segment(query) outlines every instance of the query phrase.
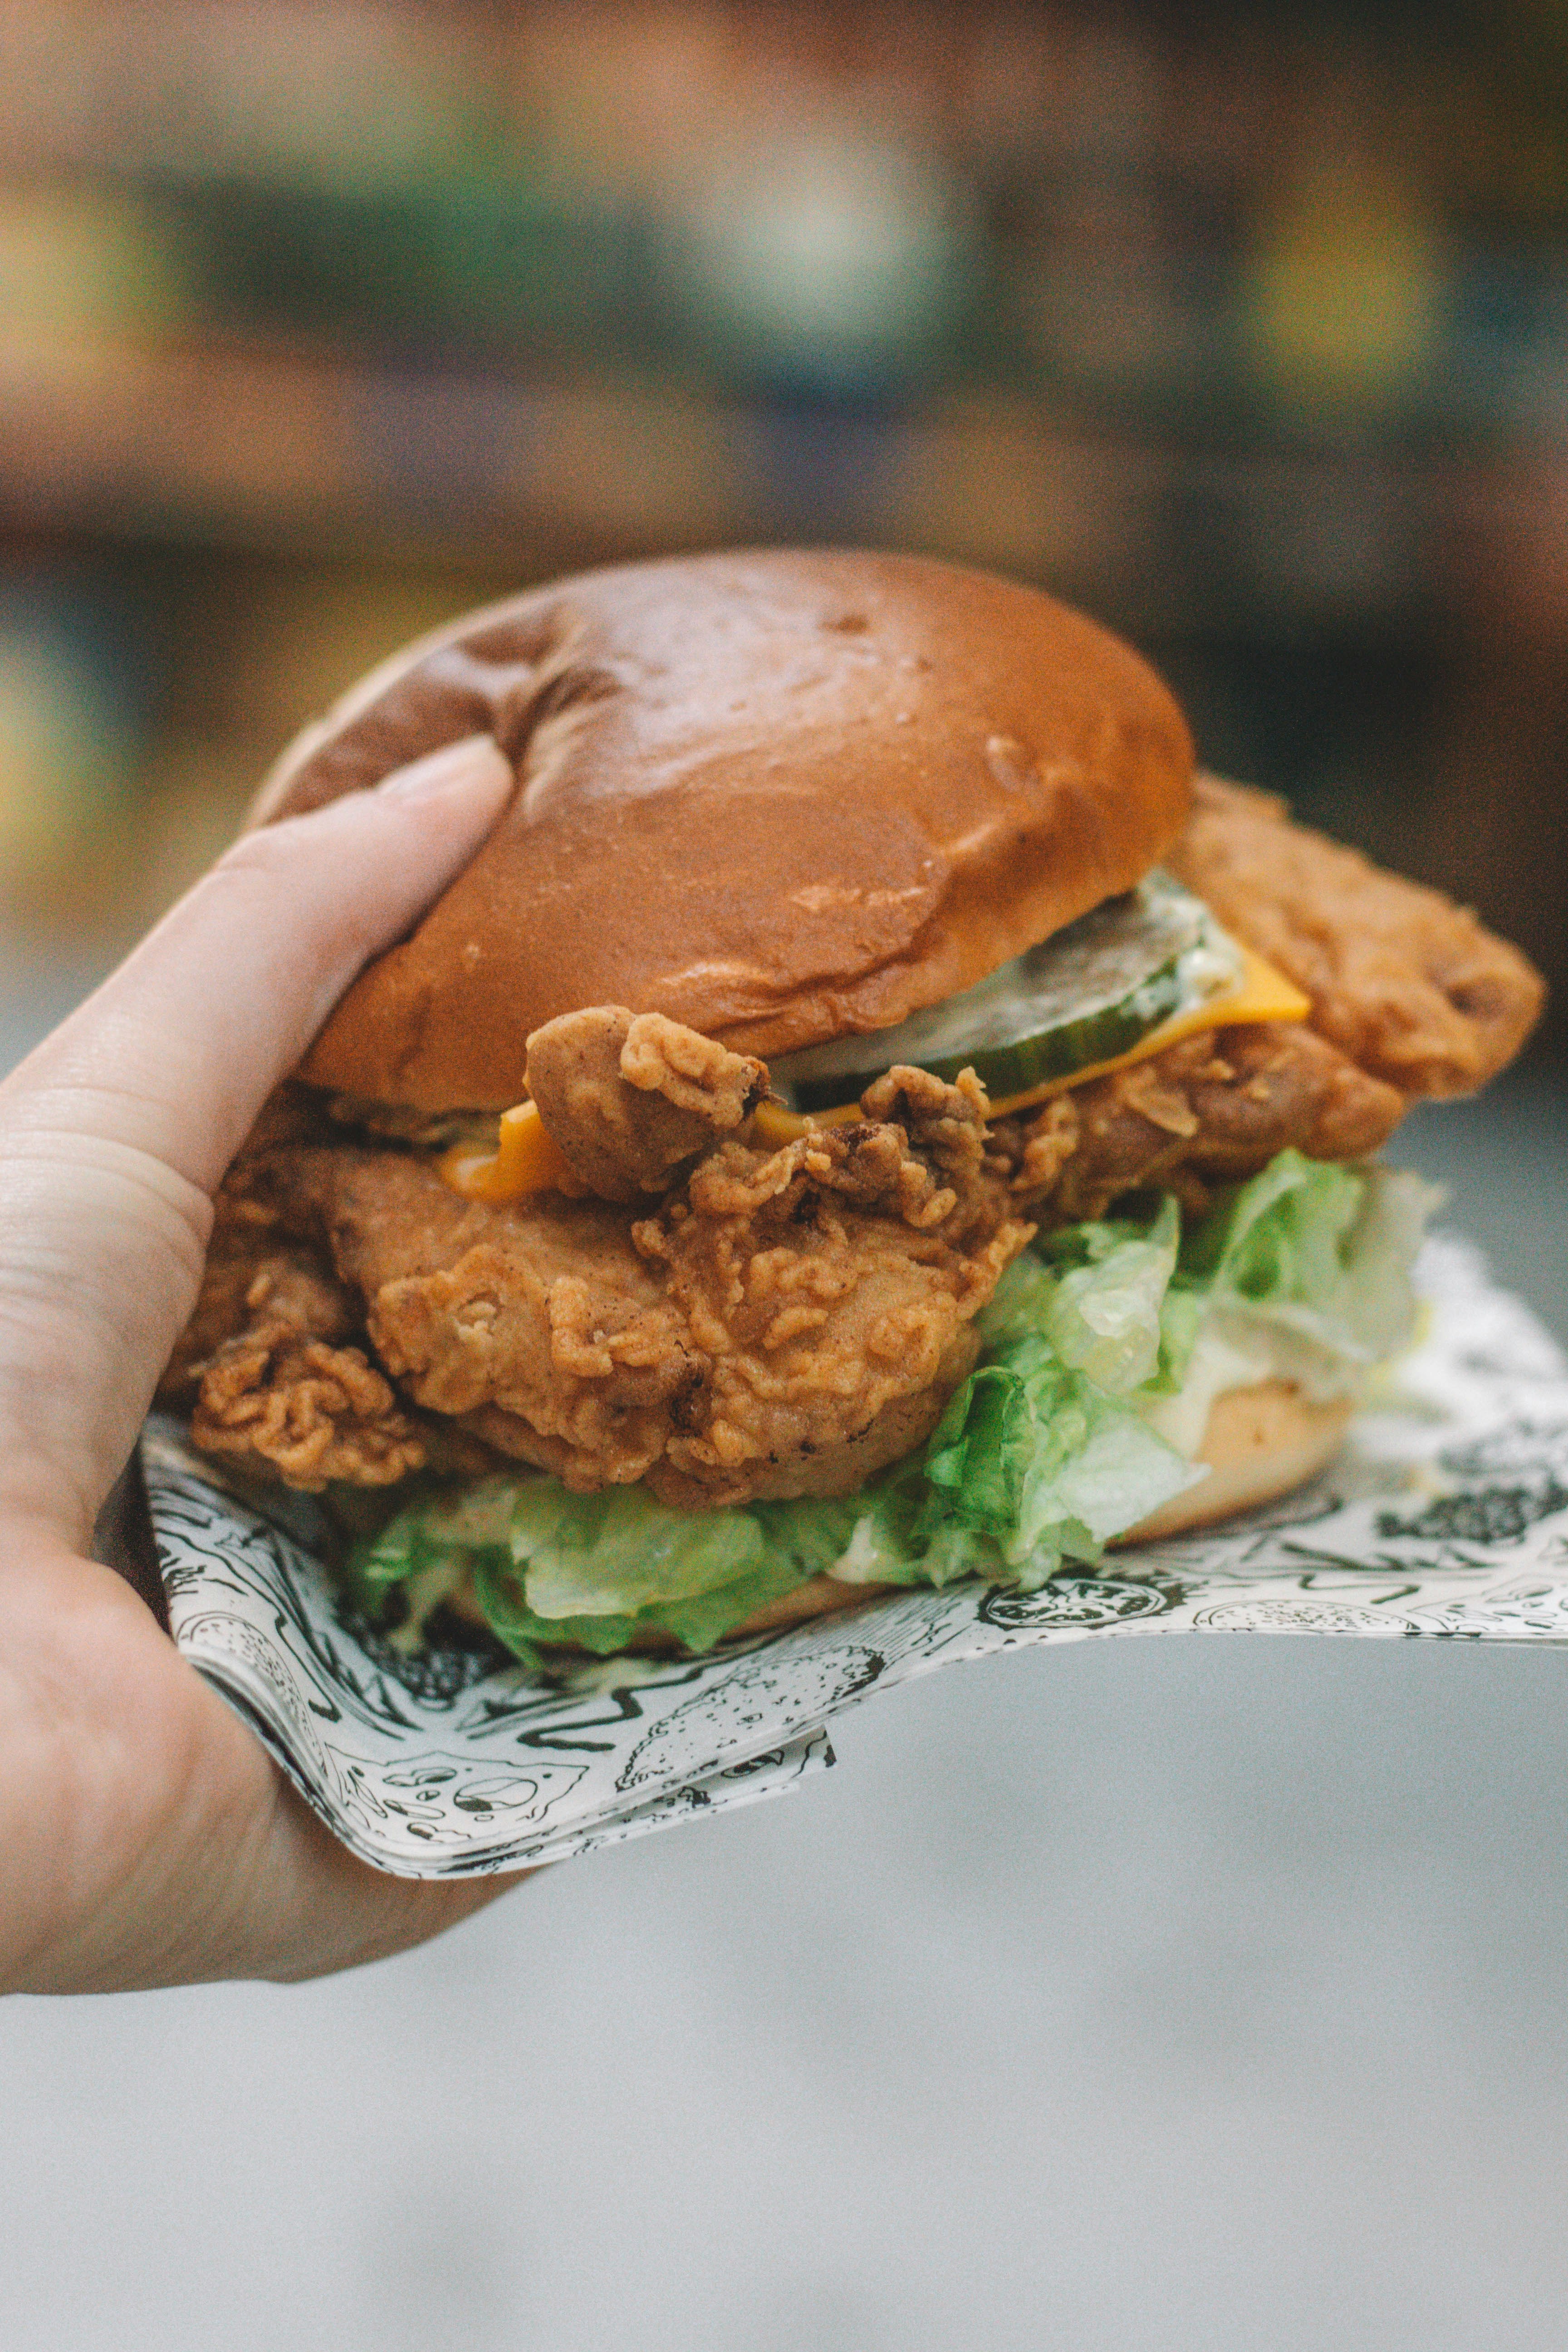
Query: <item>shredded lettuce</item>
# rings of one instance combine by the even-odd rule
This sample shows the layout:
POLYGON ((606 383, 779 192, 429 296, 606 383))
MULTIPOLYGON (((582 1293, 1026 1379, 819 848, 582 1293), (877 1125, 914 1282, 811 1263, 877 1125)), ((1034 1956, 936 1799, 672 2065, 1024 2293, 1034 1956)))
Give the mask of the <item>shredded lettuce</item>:
POLYGON ((1116 1242, 1100 1257, 1061 1274, 1047 1315, 1045 1330, 1064 1362, 1083 1371, 1098 1387, 1120 1396, 1143 1385, 1158 1371, 1162 1330, 1160 1312, 1177 1265, 1181 1218, 1175 1200, 1166 1195, 1150 1230, 1116 1242))
POLYGON ((475 1591, 486 1619, 502 1642, 527 1664, 536 1667, 545 1664, 545 1651, 565 1644, 607 1657, 626 1650, 641 1635, 671 1635, 691 1653, 705 1654, 731 1629, 804 1580, 788 1558, 770 1552, 754 1569, 704 1592, 617 1613, 598 1611, 576 1616, 544 1617, 528 1604, 529 1583, 503 1556, 489 1554, 474 1564, 475 1591))
MULTIPOLYGON (((1310 1160, 1287 1149, 1253 1180, 1223 1192, 1209 1214, 1182 1232, 1166 1286, 1152 1305, 1157 1325, 1157 1368, 1142 1384, 1156 1395, 1178 1389, 1201 1328, 1211 1317, 1229 1313, 1302 1338, 1349 1366, 1372 1363, 1406 1345, 1414 1329, 1415 1301, 1409 1275, 1427 1219, 1444 1196, 1415 1175, 1378 1166, 1351 1168, 1310 1160)), ((1060 1293, 1079 1284, 1092 1305, 1097 1282, 1131 1262, 1140 1246, 1151 1250, 1175 1204, 1167 1198, 1151 1225, 1122 1220, 1079 1224, 1051 1234, 1037 1246, 1058 1274, 1060 1293)), ((1153 1328, 1145 1318, 1142 1335, 1145 1360, 1153 1328)), ((1124 1283, 1121 1294, 1131 1307, 1133 1284, 1124 1283)), ((1144 1288, 1142 1300, 1146 1319, 1151 1288, 1144 1288)))
POLYGON ((541 1479, 518 1487, 510 1527, 510 1559, 522 1577, 532 1612, 545 1621, 625 1614, 686 1600, 742 1579, 759 1569, 767 1546, 762 1528, 746 1513, 679 1511, 661 1504, 645 1486, 614 1486, 588 1496, 573 1495, 552 1479, 541 1479))
POLYGON ((1409 1337, 1415 1313, 1408 1272, 1436 1192, 1405 1173, 1318 1164, 1289 1150, 1184 1230, 1176 1202, 1165 1196, 1146 1217, 1089 1222, 1047 1236, 1009 1269, 978 1321, 983 1358, 952 1399, 928 1444, 854 1495, 690 1513, 664 1505, 641 1486, 580 1496, 537 1474, 487 1479, 456 1496, 417 1487, 390 1526, 354 1551, 348 1580, 358 1606, 376 1614, 402 1587, 405 1639, 466 1575, 498 1637, 533 1666, 563 1644, 609 1656, 654 1633, 701 1654, 762 1607, 826 1570, 846 1583, 942 1584, 971 1573, 1035 1590, 1069 1559, 1086 1561, 1201 1475, 1147 1424, 1148 1408, 1179 1391, 1198 1339, 1212 1319, 1239 1316, 1307 1345, 1350 1371, 1393 1351, 1409 1337))
MULTIPOLYGON (((1134 1410, 1063 1361, 1042 1331, 1006 1339, 956 1392, 923 1454, 910 1459, 863 1491, 851 1541, 832 1573, 845 1581, 943 1582, 976 1571, 1033 1590, 1060 1568, 1064 1559, 1096 1559, 1109 1538, 1131 1526, 1192 1481, 1190 1465, 1149 1430, 1134 1410)), ((1040 1299, 1039 1269, 1025 1260, 1021 1280, 997 1294, 1001 1317, 1012 1320, 1020 1291, 1040 1299)))
POLYGON ((1288 1149, 1257 1177, 1230 1193, 1185 1239, 1180 1254, 1176 1283, 1201 1295, 1209 1311, 1226 1310, 1294 1333, 1351 1364, 1369 1364, 1405 1346, 1414 1331, 1415 1309, 1409 1273, 1427 1219, 1444 1196, 1414 1174, 1376 1166, 1354 1169, 1312 1161, 1288 1149))

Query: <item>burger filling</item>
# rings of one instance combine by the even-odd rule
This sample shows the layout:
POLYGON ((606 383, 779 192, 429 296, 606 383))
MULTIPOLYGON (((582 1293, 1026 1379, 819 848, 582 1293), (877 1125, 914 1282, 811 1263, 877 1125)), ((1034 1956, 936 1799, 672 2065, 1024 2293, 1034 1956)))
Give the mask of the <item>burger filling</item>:
MULTIPOLYGON (((890 1031, 843 1038, 772 1064, 773 1085, 799 1110, 817 1113, 841 1108, 879 1074, 896 1064, 913 1064, 952 1079, 971 1067, 988 1091, 994 1113, 1024 1108, 1062 1086, 1228 1017, 1257 1018, 1247 951, 1218 925, 1204 901, 1159 871, 960 994, 916 1013, 890 1031)), ((1267 1009, 1282 1017, 1302 1019, 1310 1009, 1308 999, 1280 982, 1267 1009)))
POLYGON ((563 1644, 607 1655, 658 1637, 700 1653, 808 1580, 825 1575, 847 1587, 942 1584, 969 1574, 1033 1591, 1068 1562, 1097 1561, 1107 1545, 1205 1475, 1192 1461, 1215 1393, 1282 1376, 1317 1399, 1359 1393, 1375 1366, 1409 1339, 1415 1312, 1409 1274, 1431 1192, 1411 1174, 1322 1167, 1289 1151, 1184 1234, 1179 1209, 1168 1195, 1153 1215, 1065 1227, 1015 1260, 975 1319, 981 1354, 925 1444, 849 1496, 752 1503, 699 1514, 660 1502, 646 1484, 575 1496, 554 1479, 494 1475, 458 1492, 423 1491, 353 1555, 354 1597, 375 1618, 402 1592, 405 1638, 441 1601, 477 1611, 516 1654, 538 1666, 563 1644))
POLYGON ((527 1098, 507 1112, 426 1118, 292 1087, 276 1102, 226 1181, 205 1286, 164 1391, 192 1408, 195 1442, 238 1467, 329 1495, 361 1532, 344 1572, 359 1606, 413 1639, 438 1603, 474 1612, 525 1660, 674 1642, 700 1652, 826 1575, 850 1591, 979 1574, 1031 1587, 1142 1522, 1192 1483, 1209 1407, 1226 1389, 1279 1380, 1311 1402, 1354 1394, 1411 1331, 1410 1267, 1429 1195, 1416 1181, 1366 1164, 1415 1096, 1468 1091, 1514 1052, 1540 1002, 1530 967, 1460 910, 1291 825, 1263 796, 1210 783, 1164 874, 942 1007, 770 1068, 657 1014, 595 1005, 549 1024, 528 1041, 527 1098))

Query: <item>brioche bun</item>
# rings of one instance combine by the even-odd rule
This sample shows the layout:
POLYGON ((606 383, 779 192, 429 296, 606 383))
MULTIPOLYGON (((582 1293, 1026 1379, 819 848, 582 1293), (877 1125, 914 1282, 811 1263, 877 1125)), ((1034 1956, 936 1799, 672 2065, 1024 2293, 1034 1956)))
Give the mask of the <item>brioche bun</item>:
POLYGON ((1153 1540, 1214 1524, 1286 1495, 1319 1473, 1339 1450, 1355 1407, 1349 1397, 1313 1402, 1293 1382, 1271 1380, 1222 1393, 1214 1402, 1195 1462, 1208 1465, 1209 1475, 1182 1493, 1114 1542, 1117 1548, 1153 1540))
MULTIPOLYGON (((1325 1467, 1342 1443, 1354 1407, 1348 1398, 1313 1403, 1294 1383, 1272 1380, 1223 1393, 1215 1400, 1195 1460, 1209 1466, 1209 1475, 1113 1542, 1115 1549, 1205 1527, 1284 1496, 1325 1467)), ((901 1590, 891 1584, 848 1584, 821 1574, 756 1612, 727 1638, 734 1641, 788 1627, 901 1590)))
POLYGON ((507 1107, 521 1096, 527 1035, 552 1017, 599 1003, 664 1013, 739 1050, 769 1056, 893 1024, 958 992, 1142 877, 1175 839, 1189 809, 1193 747, 1180 709, 1150 668, 1118 639, 1037 591, 931 560, 851 552, 763 551, 650 562, 577 575, 472 614, 393 656, 293 743, 261 790, 250 823, 259 825, 372 785, 398 765, 477 731, 491 731, 517 770, 519 791, 493 836, 405 941, 371 964, 338 1007, 301 1067, 306 1079, 332 1089, 429 1112, 507 1107))
MULTIPOLYGON (((1111 1543, 1115 1550, 1212 1525, 1289 1494, 1324 1468, 1340 1447, 1354 1409, 1350 1398, 1312 1402, 1295 1383, 1275 1379, 1226 1391, 1215 1399, 1194 1462, 1207 1465, 1210 1475, 1111 1543)), ((727 1644, 782 1631, 896 1594, 906 1588, 885 1582, 847 1582, 821 1573, 757 1610, 724 1637, 727 1644)), ((448 1601, 458 1614, 481 1628, 487 1622, 472 1591, 461 1588, 448 1601)), ((679 1645, 661 1637, 650 1637, 636 1646, 650 1654, 672 1654, 679 1645)))

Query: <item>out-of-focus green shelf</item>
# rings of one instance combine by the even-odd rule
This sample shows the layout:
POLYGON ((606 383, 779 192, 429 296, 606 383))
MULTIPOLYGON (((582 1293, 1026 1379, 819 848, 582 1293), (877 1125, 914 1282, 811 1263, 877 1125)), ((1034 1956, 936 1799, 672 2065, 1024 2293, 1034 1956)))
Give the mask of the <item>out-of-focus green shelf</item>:
POLYGON ((758 539, 837 539, 923 548, 1037 577, 1163 628, 1406 622, 1423 608, 1479 486, 1471 463, 1334 443, 1211 447, 1094 426, 1014 394, 945 394, 883 414, 729 401, 651 375, 554 384, 359 364, 296 350, 206 343, 184 347, 12 333, 0 335, 0 520, 11 529, 213 546, 508 567, 522 550, 599 555, 758 539))
POLYGON ((301 354, 208 346, 168 349, 0 336, 0 506, 10 523, 267 549, 351 545, 377 553, 432 550, 486 560, 521 525, 612 538, 727 529, 736 509, 721 460, 724 436, 707 414, 668 394, 549 393, 447 376, 400 375, 301 354))

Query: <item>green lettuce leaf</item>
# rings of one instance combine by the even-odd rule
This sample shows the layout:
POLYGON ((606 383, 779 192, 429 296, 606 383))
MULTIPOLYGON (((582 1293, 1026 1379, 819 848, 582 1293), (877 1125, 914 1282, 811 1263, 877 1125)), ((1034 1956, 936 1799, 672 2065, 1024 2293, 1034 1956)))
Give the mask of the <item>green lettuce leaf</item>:
POLYGON ((1180 1211, 1173 1198, 1163 1196, 1152 1223, 1125 1219, 1088 1222, 1042 1236, 1034 1246, 1053 1270, 1057 1286, 1093 1298, 1095 1276, 1109 1265, 1113 1284, 1121 1266, 1142 1278, 1118 1286, 1126 1297, 1125 1333, 1134 1370, 1152 1359, 1152 1367, 1136 1385, 1142 1392, 1169 1393, 1179 1387, 1207 1307, 1199 1291, 1183 1286, 1176 1277, 1180 1261, 1180 1211))
POLYGON ((525 1580, 500 1556, 489 1553, 474 1566, 475 1590, 485 1616, 499 1638, 526 1663, 537 1668, 546 1663, 546 1651, 565 1644, 607 1657, 625 1650, 639 1636, 657 1633, 674 1637, 694 1654, 710 1651, 726 1632, 805 1580, 787 1556, 769 1549, 752 1570, 707 1591, 619 1613, 599 1611, 574 1617, 543 1616, 529 1606, 525 1580))
MULTIPOLYGON (((1191 1466, 1149 1430, 1136 1410, 1064 1361, 1039 1324, 1058 1287, 1037 1260, 1025 1258, 1005 1276, 982 1322, 988 1357, 955 1392, 923 1454, 897 1465, 847 1502, 855 1517, 847 1541, 830 1567, 835 1577, 848 1582, 944 1583, 975 1572, 1035 1590, 1069 1558, 1092 1561, 1110 1540, 1194 1480, 1191 1466)), ((814 1506, 773 1507, 801 1514, 814 1506)))
POLYGON ((384 1611, 395 1587, 405 1601, 404 1639, 468 1573, 498 1636, 531 1664, 564 1643, 607 1656, 654 1633, 702 1653, 763 1605, 826 1570, 848 1583, 940 1584, 973 1573, 1034 1590, 1069 1559, 1087 1561, 1200 1475, 1147 1426, 1141 1404, 1178 1389, 1204 1324, 1215 1312, 1260 1318, 1354 1365, 1385 1355, 1408 1338, 1415 1311, 1408 1274, 1435 1192, 1406 1174, 1322 1165, 1288 1150, 1184 1232, 1174 1199, 1152 1201, 1148 1216, 1089 1222, 1047 1236, 1010 1267, 977 1322, 984 1352, 924 1448, 848 1497, 762 1504, 707 1512, 677 1511, 638 1486, 580 1496, 538 1474, 488 1479, 455 1496, 418 1487, 398 1517, 353 1553, 350 1588, 362 1608, 384 1611))
POLYGON ((1182 1223, 1176 1201, 1166 1195, 1152 1226, 1144 1234, 1133 1230, 1060 1276, 1046 1317, 1045 1330, 1063 1362, 1081 1371, 1100 1388, 1118 1396, 1146 1384, 1158 1371, 1162 1333, 1161 1312, 1177 1262, 1182 1223))
POLYGON ((1200 1296, 1207 1307, 1273 1323, 1352 1363, 1370 1363, 1406 1344, 1414 1329, 1415 1307, 1409 1273, 1427 1219, 1443 1194, 1411 1173, 1375 1166, 1360 1169, 1314 1162, 1288 1149, 1250 1181, 1229 1192, 1182 1243, 1175 1282, 1179 1289, 1200 1296))
POLYGON ((399 1647, 412 1652, 423 1644, 426 1620, 463 1580, 472 1561, 489 1549, 505 1554, 516 1484, 509 1478, 489 1478, 452 1494, 432 1487, 426 1480, 410 1480, 403 1509, 376 1533, 355 1543, 341 1579, 347 1600, 373 1622, 385 1619, 393 1592, 396 1592, 402 1613, 390 1639, 399 1647))
POLYGON ((591 1616, 632 1615, 730 1585, 757 1570, 768 1548, 763 1528, 745 1511, 680 1511, 661 1503, 645 1486, 612 1486, 589 1496, 574 1495, 552 1479, 542 1478, 517 1486, 510 1526, 510 1556, 521 1575, 531 1610, 542 1620, 576 1620, 591 1616))

